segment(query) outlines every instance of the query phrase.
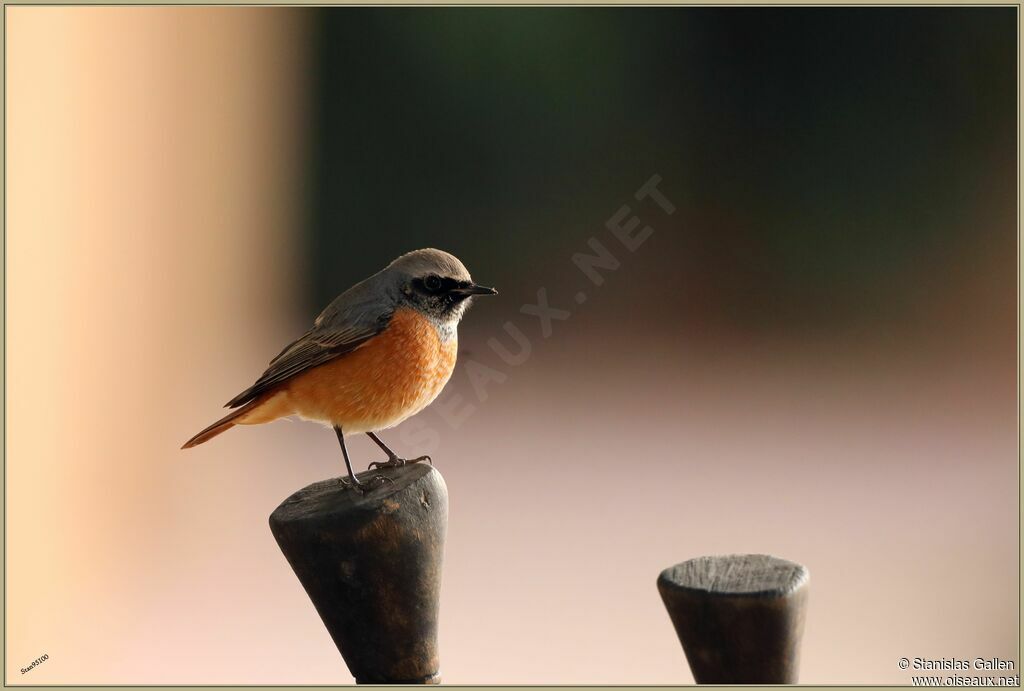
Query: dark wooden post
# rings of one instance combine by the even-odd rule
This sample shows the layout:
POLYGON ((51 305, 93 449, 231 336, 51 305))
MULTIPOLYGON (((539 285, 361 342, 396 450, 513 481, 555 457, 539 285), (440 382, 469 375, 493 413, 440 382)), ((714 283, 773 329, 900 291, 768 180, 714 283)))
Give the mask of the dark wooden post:
POLYGON ((658 578, 658 588, 681 643, 696 682, 725 684, 748 683, 796 683, 798 679, 799 649, 804 624, 809 575, 807 569, 798 564, 766 555, 733 555, 691 559, 663 571, 658 578))
POLYGON ((448 506, 447 488, 439 472, 426 464, 418 463, 359 474, 360 481, 380 474, 392 480, 363 493, 334 479, 313 484, 288 497, 270 516, 270 528, 281 549, 308 594, 357 683, 440 683, 437 631, 439 596, 448 506))

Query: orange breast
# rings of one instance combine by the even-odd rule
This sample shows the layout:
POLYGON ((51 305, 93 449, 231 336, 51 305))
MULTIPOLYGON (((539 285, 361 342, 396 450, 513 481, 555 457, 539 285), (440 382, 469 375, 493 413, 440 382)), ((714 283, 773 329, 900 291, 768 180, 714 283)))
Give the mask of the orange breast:
POLYGON ((436 398, 452 374, 457 356, 457 340, 455 335, 443 342, 435 325, 416 311, 403 308, 395 312, 386 330, 354 351, 328 363, 298 375, 284 384, 275 403, 304 418, 342 426, 346 433, 372 431, 393 426, 419 411, 436 398))

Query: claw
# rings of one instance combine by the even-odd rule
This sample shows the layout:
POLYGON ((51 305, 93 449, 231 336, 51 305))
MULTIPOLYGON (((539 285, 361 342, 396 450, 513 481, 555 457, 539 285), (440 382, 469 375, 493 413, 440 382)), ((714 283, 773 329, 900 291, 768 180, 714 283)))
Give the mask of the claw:
POLYGON ((368 469, 398 467, 405 465, 407 460, 396 457, 391 457, 387 461, 373 462, 369 463, 368 469))
POLYGON ((404 459, 397 456, 389 457, 387 461, 373 462, 369 464, 368 469, 383 468, 400 467, 410 463, 426 461, 432 465, 432 461, 430 456, 425 455, 414 459, 404 459))
POLYGON ((383 475, 377 475, 367 480, 361 481, 350 478, 343 478, 341 481, 344 486, 356 489, 362 493, 383 485, 385 481, 393 483, 392 479, 383 475))

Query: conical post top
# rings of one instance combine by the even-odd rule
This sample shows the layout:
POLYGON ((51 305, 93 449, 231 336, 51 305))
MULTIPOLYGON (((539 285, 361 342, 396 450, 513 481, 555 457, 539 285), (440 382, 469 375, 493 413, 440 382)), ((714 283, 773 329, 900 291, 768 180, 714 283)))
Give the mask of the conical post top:
POLYGON ((731 555, 703 557, 689 560, 664 570, 657 580, 658 589, 680 640, 695 680, 699 683, 796 683, 798 678, 799 648, 804 624, 809 576, 807 569, 798 564, 767 555, 731 555))
POLYGON ((309 596, 357 683, 436 683, 440 682, 437 637, 440 586, 448 508, 447 488, 439 472, 428 465, 418 463, 359 474, 363 482, 379 474, 391 480, 364 492, 346 486, 338 479, 315 483, 291 495, 270 516, 270 528, 284 554, 309 596))

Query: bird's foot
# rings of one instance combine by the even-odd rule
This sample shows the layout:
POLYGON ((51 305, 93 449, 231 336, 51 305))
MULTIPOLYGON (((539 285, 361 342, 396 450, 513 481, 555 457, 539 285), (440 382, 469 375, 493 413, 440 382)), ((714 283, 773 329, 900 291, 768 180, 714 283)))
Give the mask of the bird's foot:
POLYGON ((432 459, 427 454, 414 459, 404 459, 394 455, 389 457, 387 461, 375 462, 369 463, 368 469, 381 468, 401 467, 409 463, 415 463, 425 461, 432 465, 432 459))
POLYGON ((361 492, 365 492, 383 485, 387 482, 393 483, 393 480, 383 475, 376 475, 366 480, 360 481, 351 477, 342 479, 340 483, 347 488, 353 488, 361 492))

